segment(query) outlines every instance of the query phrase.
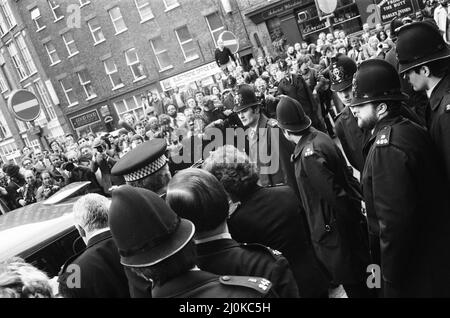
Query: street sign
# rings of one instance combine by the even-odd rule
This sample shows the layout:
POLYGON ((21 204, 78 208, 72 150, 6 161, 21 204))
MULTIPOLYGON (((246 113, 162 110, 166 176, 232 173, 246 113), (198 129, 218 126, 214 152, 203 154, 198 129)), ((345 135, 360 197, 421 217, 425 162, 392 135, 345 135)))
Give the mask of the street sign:
POLYGON ((318 14, 318 16, 321 21, 325 19, 327 19, 335 15, 333 14, 336 9, 337 5, 337 0, 315 0, 316 7, 318 14))
POLYGON ((233 54, 235 54, 238 52, 239 48, 239 43, 238 39, 232 32, 228 31, 223 31, 219 36, 218 40, 222 40, 224 42, 224 46, 228 47, 233 54))
POLYGON ((12 92, 8 100, 8 106, 10 110, 14 115, 18 119, 22 121, 32 121, 38 118, 40 114, 41 109, 37 97, 31 92, 27 90, 23 89, 19 89, 12 92))

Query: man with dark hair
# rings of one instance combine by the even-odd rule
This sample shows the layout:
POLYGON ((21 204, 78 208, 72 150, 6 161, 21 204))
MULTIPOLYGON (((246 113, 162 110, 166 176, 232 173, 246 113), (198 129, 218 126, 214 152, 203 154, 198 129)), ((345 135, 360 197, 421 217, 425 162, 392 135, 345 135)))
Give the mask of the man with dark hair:
POLYGON ((166 200, 170 207, 180 216, 193 222, 197 229, 194 239, 197 249, 198 265, 203 270, 220 275, 257 276, 264 277, 270 280, 278 296, 284 298, 295 298, 299 297, 297 286, 287 260, 278 252, 259 244, 240 244, 233 240, 228 230, 227 222, 229 206, 227 194, 219 181, 211 174, 204 170, 192 168, 178 172, 171 181, 168 186, 167 196, 166 200))
POLYGON ((346 160, 338 147, 329 136, 311 127, 311 120, 304 112, 300 104, 295 100, 287 96, 282 96, 277 109, 277 117, 279 124, 287 139, 296 144, 292 159, 295 166, 295 173, 302 203, 309 223, 312 243, 318 257, 327 270, 332 279, 332 283, 337 285, 342 284, 349 298, 371 297, 366 284, 366 269, 370 263, 365 218, 361 211, 361 202, 360 185, 347 168, 346 160))
POLYGON ((124 185, 113 192, 112 200, 109 212, 109 222, 112 234, 120 255, 120 262, 150 283, 151 289, 147 292, 155 298, 173 298, 177 297, 186 298, 255 298, 270 297, 274 296, 271 282, 266 279, 257 277, 233 276, 219 276, 200 270, 197 266, 195 246, 192 239, 195 233, 195 226, 188 220, 180 217, 156 194, 148 190, 124 185))
POLYGON ((439 158, 444 164, 445 172, 448 186, 450 186, 450 69, 450 47, 446 44, 438 30, 427 22, 418 22, 407 25, 400 29, 397 42, 397 51, 400 65, 399 70, 400 74, 408 78, 415 91, 425 91, 429 99, 429 106, 426 110, 426 118, 427 126, 433 141, 438 151, 439 158))
POLYGON ((450 220, 444 177, 432 142, 425 129, 400 116, 399 107, 406 98, 401 92, 399 76, 393 66, 382 60, 370 60, 362 63, 353 80, 354 97, 350 107, 358 122, 360 128, 372 131, 372 135, 364 148, 364 152, 367 156, 362 176, 362 181, 367 211, 371 253, 374 263, 381 266, 382 291, 383 297, 450 297, 450 277, 447 272, 450 267, 450 232, 448 231, 450 220))

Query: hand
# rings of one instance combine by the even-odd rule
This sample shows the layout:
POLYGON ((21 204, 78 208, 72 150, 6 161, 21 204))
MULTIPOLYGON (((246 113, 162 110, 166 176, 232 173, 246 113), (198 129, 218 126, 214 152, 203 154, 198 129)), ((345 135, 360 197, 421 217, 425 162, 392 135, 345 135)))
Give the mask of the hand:
POLYGON ((227 110, 223 111, 224 115, 227 116, 231 115, 233 112, 233 111, 229 109, 225 109, 227 110))
POLYGON ((219 120, 214 121, 214 125, 222 125, 224 121, 221 119, 217 119, 219 120))
POLYGON ((3 195, 7 195, 7 192, 5 188, 4 187, 0 187, 0 193, 3 195))
POLYGON ((21 199, 18 201, 21 206, 25 206, 26 205, 26 201, 23 199, 21 199))

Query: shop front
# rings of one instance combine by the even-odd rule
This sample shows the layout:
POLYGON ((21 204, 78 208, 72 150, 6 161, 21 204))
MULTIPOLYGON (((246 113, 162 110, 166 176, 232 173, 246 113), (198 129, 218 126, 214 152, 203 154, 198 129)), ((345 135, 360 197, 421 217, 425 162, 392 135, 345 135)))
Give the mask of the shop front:
POLYGON ((315 0, 284 0, 267 5, 251 12, 245 14, 255 24, 265 23, 269 32, 272 43, 275 47, 275 49, 281 51, 286 43, 291 45, 297 42, 307 41, 308 43, 315 42, 321 32, 329 33, 337 29, 342 30, 349 34, 355 33, 361 31, 364 23, 369 23, 372 28, 377 23, 387 24, 397 14, 401 16, 412 14, 421 8, 417 0, 337 0, 337 5, 335 10, 329 19, 320 19, 316 5, 315 0))

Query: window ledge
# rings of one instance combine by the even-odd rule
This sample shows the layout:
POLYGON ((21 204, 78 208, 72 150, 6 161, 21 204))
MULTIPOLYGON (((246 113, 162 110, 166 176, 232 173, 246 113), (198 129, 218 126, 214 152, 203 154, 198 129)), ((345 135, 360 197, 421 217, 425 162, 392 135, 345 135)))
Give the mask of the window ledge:
POLYGON ((142 76, 138 78, 137 77, 134 81, 133 79, 133 83, 138 82, 148 77, 144 75, 145 76, 142 76))
POLYGON ((44 26, 36 30, 36 32, 39 32, 47 28, 45 27, 47 26, 44 26))
POLYGON ((169 66, 159 70, 160 74, 162 72, 166 72, 165 71, 175 68, 171 65, 169 66))
POLYGON ((180 6, 180 4, 178 3, 170 7, 167 7, 164 12, 168 12, 180 6))
POLYGON ((60 63, 62 61, 60 60, 58 61, 57 61, 49 65, 50 66, 54 66, 60 63))
POLYGON ((104 42, 106 42, 106 39, 104 39, 100 41, 94 43, 94 46, 96 46, 104 42))
POLYGON ((185 60, 184 63, 186 63, 196 60, 200 58, 197 54, 196 56, 191 57, 185 60))
POLYGON ((154 17, 154 16, 151 17, 140 21, 141 25, 142 24, 155 18, 154 17))
POLYGON ((31 77, 37 74, 38 73, 37 70, 35 71, 28 76, 31 77))
POLYGON ((91 2, 90 1, 85 3, 81 5, 80 4, 80 8, 82 8, 90 4, 91 2))
POLYGON ((69 104, 68 107, 73 107, 78 105, 80 103, 76 102, 75 103, 69 104))
POLYGON ((54 19, 54 23, 55 23, 63 19, 64 19, 64 15, 60 17, 55 20, 54 19))
POLYGON ((125 32, 128 31, 128 28, 127 28, 119 32, 116 32, 115 34, 116 36, 125 32))
POLYGON ((79 54, 79 51, 78 51, 74 53, 69 55, 68 58, 71 58, 79 54))
POLYGON ((92 95, 94 96, 90 96, 90 97, 85 100, 88 101, 89 101, 96 98, 98 96, 96 95, 92 95))
POLYGON ((112 88, 113 91, 117 90, 124 87, 125 86, 123 83, 117 86, 112 88))

